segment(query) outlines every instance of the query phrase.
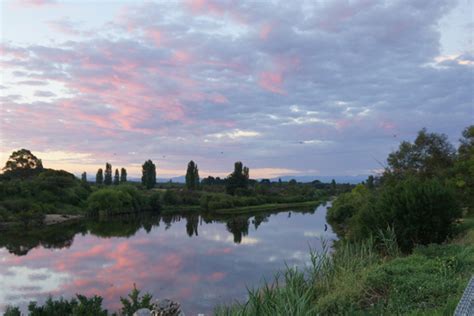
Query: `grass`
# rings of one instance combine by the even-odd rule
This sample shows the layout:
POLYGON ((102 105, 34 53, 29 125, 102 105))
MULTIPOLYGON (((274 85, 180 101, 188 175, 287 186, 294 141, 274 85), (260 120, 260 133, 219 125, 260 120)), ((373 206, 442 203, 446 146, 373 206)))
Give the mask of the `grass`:
POLYGON ((230 306, 221 306, 216 308, 215 315, 238 316, 253 315, 429 315, 452 315, 466 285, 474 270, 474 214, 468 214, 456 228, 457 236, 445 244, 436 244, 415 248, 412 254, 403 257, 396 249, 391 238, 387 238, 383 249, 375 249, 375 244, 370 240, 357 244, 339 243, 335 252, 331 254, 327 246, 321 253, 311 253, 312 261, 306 269, 287 268, 276 276, 272 283, 266 283, 261 289, 248 290, 248 300, 244 303, 236 303, 230 306))

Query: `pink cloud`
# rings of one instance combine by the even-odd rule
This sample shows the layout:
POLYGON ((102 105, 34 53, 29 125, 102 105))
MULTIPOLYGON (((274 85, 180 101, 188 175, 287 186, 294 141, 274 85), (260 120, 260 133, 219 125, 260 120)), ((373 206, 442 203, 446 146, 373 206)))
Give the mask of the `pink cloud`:
POLYGON ((270 23, 266 23, 260 28, 259 35, 260 39, 265 40, 267 40, 270 33, 271 33, 272 29, 272 25, 270 23))
POLYGON ((54 0, 18 0, 15 2, 19 5, 24 6, 31 6, 38 7, 48 5, 52 5, 58 3, 54 0))
POLYGON ((224 95, 217 93, 213 93, 208 97, 212 102, 222 104, 229 103, 229 101, 224 95))
POLYGON ((149 29, 145 31, 146 36, 158 47, 162 44, 163 40, 163 33, 160 31, 156 29, 149 29))
POLYGON ((217 282, 223 279, 226 275, 226 273, 222 272, 215 272, 211 274, 208 278, 210 280, 214 282, 217 282))
POLYGON ((279 72, 275 72, 265 71, 260 73, 259 78, 259 82, 260 86, 269 91, 274 92, 272 93, 284 94, 284 91, 282 87, 283 81, 283 77, 281 73, 279 72))

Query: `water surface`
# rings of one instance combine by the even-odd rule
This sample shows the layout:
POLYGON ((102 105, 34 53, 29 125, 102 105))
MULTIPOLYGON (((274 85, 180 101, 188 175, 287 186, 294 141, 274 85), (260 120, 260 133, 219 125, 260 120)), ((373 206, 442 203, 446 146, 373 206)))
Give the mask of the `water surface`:
POLYGON ((316 250, 321 249, 321 237, 329 241, 337 238, 328 224, 325 232, 326 206, 321 206, 309 212, 287 211, 283 212, 223 217, 201 216, 147 216, 83 221, 29 232, 5 233, 0 234, 0 311, 8 304, 20 305, 25 311, 28 302, 32 300, 43 302, 49 295, 70 297, 77 293, 88 295, 98 294, 104 297, 104 305, 112 312, 119 308, 119 297, 127 294, 135 283, 139 289, 150 292, 157 298, 172 298, 181 303, 187 315, 212 312, 214 306, 239 300, 244 301, 246 297, 246 287, 255 287, 261 285, 264 279, 270 280, 277 270, 284 268, 285 264, 303 266, 309 262, 309 246, 316 250))

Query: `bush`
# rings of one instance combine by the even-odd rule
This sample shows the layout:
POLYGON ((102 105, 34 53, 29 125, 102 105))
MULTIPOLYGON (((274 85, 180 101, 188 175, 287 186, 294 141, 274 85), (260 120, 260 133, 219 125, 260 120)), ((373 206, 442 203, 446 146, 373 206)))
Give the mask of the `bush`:
POLYGON ((134 283, 134 288, 131 293, 128 294, 128 298, 124 298, 120 297, 120 300, 122 304, 121 314, 127 316, 132 316, 139 309, 143 308, 147 308, 151 310, 155 308, 155 304, 151 303, 152 297, 148 292, 141 297, 140 296, 140 290, 138 290, 134 283))
POLYGON ((167 189, 163 197, 163 200, 164 204, 175 205, 179 204, 179 198, 175 191, 171 190, 172 189, 167 189))
POLYGON ((363 206, 351 221, 350 226, 349 238, 356 240, 364 239, 371 235, 376 236, 390 226, 394 229, 398 245, 403 252, 408 252, 417 244, 425 245, 431 243, 441 243, 448 237, 454 221, 462 215, 457 203, 453 191, 436 180, 424 180, 416 178, 408 178, 392 185, 385 185, 374 203, 369 203, 363 206))
POLYGON ((92 315, 103 316, 107 316, 108 312, 102 308, 102 297, 98 296, 94 296, 90 298, 81 295, 77 295, 77 299, 73 298, 70 300, 66 300, 62 298, 58 300, 53 300, 50 296, 43 306, 38 306, 36 302, 30 302, 28 308, 30 316, 61 316, 65 315, 78 316, 87 316, 92 315))
POLYGON ((157 212, 159 212, 161 209, 161 194, 158 192, 153 192, 148 198, 148 204, 150 211, 157 212))
POLYGON ((98 214, 102 212, 106 214, 122 213, 135 211, 133 204, 133 200, 132 196, 128 193, 123 191, 110 188, 105 188, 97 191, 91 194, 88 199, 87 203, 89 211, 93 214, 98 214))
POLYGON ((350 219, 361 209, 366 206, 369 202, 370 198, 370 191, 363 185, 358 185, 350 192, 341 194, 333 203, 332 207, 328 209, 326 217, 328 221, 333 227, 338 234, 343 235, 347 231, 349 224, 350 219))

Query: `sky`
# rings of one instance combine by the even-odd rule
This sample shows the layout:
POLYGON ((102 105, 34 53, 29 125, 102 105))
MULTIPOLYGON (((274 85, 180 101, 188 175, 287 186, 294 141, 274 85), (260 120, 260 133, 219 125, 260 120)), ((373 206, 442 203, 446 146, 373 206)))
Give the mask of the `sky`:
POLYGON ((225 176, 231 172, 235 161, 241 161, 250 168, 250 176, 256 178, 290 175, 362 175, 380 171, 388 155, 404 140, 412 141, 420 129, 446 134, 455 145, 463 129, 474 122, 474 50, 473 46, 474 2, 469 0, 413 0, 391 1, 366 0, 284 1, 269 0, 239 1, 88 1, 19 0, 1 1, 0 28, 0 161, 6 161, 13 149, 28 148, 41 159, 46 167, 66 170, 78 174, 86 170, 91 178, 108 160, 116 168, 126 167, 130 176, 140 176, 142 162, 151 158, 157 166, 158 178, 183 175, 190 160, 197 162, 201 175, 225 176))

